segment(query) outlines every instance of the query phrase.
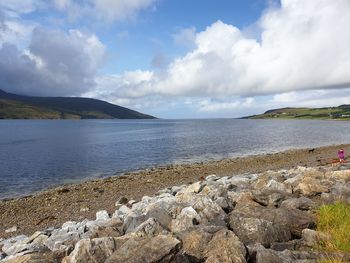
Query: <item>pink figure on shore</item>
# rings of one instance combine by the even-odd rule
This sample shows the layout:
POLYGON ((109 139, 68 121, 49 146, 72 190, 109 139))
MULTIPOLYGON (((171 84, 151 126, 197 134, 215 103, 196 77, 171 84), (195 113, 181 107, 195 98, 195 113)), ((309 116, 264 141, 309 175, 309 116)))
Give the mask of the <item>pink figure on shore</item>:
POLYGON ((340 163, 344 163, 345 161, 345 153, 344 149, 340 149, 339 151, 338 149, 338 155, 339 161, 340 163))

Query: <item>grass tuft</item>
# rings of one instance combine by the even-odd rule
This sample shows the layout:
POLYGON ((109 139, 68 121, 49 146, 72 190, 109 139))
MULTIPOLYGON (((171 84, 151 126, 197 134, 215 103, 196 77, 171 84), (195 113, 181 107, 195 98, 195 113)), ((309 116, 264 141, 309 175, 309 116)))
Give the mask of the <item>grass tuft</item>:
MULTIPOLYGON (((319 245, 322 250, 326 252, 335 253, 350 253, 350 205, 343 202, 338 202, 328 205, 324 205, 319 208, 317 212, 317 230, 324 233, 330 237, 330 239, 321 241, 319 245)), ((320 262, 325 263, 332 263, 343 262, 338 258, 328 258, 330 259, 320 262)))

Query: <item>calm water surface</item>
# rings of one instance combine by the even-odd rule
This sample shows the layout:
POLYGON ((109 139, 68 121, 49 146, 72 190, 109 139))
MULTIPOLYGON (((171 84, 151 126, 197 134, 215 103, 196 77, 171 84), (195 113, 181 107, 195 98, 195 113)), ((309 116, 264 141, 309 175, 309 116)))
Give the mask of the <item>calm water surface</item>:
POLYGON ((88 179, 112 176, 122 172, 135 170, 153 166, 177 163, 187 163, 278 151, 294 148, 305 148, 350 142, 350 122, 325 121, 251 120, 218 119, 214 120, 86 120, 82 121, 60 120, 0 120, 0 199, 26 195, 51 186, 67 183, 83 181, 88 179))

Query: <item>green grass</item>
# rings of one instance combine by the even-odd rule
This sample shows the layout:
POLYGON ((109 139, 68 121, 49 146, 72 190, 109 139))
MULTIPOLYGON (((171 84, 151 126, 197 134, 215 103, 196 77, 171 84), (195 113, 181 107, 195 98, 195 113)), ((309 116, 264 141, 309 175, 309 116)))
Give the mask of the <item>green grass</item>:
MULTIPOLYGON (((328 205, 324 205, 319 208, 317 212, 317 230, 324 233, 330 237, 330 239, 325 241, 320 241, 319 248, 323 251, 331 253, 350 253, 350 205, 342 202, 338 202, 328 205)), ((342 262, 340 258, 335 257, 331 257, 327 260, 321 261, 323 263, 331 263, 342 262)))
POLYGON ((336 107, 322 108, 285 108, 273 110, 270 110, 262 114, 251 116, 248 118, 255 119, 307 119, 330 120, 350 120, 350 106, 345 106, 336 107))

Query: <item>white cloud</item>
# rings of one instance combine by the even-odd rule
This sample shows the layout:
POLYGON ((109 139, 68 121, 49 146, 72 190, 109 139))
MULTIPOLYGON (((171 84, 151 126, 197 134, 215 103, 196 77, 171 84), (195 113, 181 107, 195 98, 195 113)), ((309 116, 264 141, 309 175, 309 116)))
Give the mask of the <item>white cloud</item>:
POLYGON ((32 32, 34 28, 38 26, 39 25, 34 22, 28 21, 19 21, 15 19, 11 19, 13 20, 3 20, 3 21, 0 25, 0 46, 4 43, 9 43, 14 44, 18 46, 24 47, 27 46, 30 41, 32 32))
POLYGON ((180 45, 187 47, 193 48, 195 44, 196 35, 196 31, 195 27, 191 27, 189 28, 184 28, 180 30, 176 33, 172 35, 173 41, 174 39, 175 44, 180 45))
POLYGON ((105 52, 104 46, 94 34, 84 33, 78 30, 71 30, 67 33, 57 30, 53 30, 42 28, 36 28, 33 32, 31 41, 28 50, 21 51, 14 44, 4 43, 0 49, 0 88, 7 91, 21 94, 57 96, 58 95, 78 95, 90 89, 95 87, 95 77, 98 69, 103 61, 105 52))
MULTIPOLYGON (((281 6, 266 11, 257 24, 261 27, 261 35, 258 39, 248 38, 235 26, 226 24, 220 21, 214 23, 203 31, 195 35, 195 48, 184 56, 176 59, 171 63, 164 74, 154 74, 150 80, 134 85, 126 85, 118 86, 118 92, 140 97, 154 94, 165 96, 194 96, 218 98, 229 96, 259 96, 300 90, 317 89, 325 89, 348 86, 350 82, 350 36, 348 29, 350 22, 350 2, 346 0, 321 0, 309 1, 281 0, 281 6), (128 92, 121 92, 124 88, 128 92)), ((121 80, 126 76, 120 75, 121 80)))

